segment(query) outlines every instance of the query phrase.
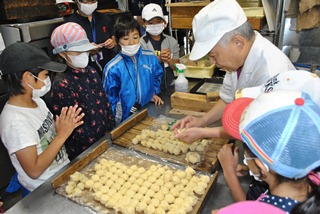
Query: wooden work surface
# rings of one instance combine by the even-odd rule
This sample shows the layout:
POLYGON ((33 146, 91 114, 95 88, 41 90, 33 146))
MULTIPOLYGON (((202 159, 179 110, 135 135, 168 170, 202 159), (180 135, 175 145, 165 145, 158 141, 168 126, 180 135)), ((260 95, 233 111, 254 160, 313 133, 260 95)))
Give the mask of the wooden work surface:
MULTIPOLYGON (((68 177, 68 179, 61 183, 54 185, 57 193, 83 206, 89 207, 91 209, 99 213, 119 213, 114 210, 106 207, 94 198, 94 192, 88 189, 84 189, 81 196, 75 197, 71 197, 66 193, 65 189, 70 176, 73 172, 78 171, 90 178, 90 177, 94 171, 94 165, 102 159, 112 160, 126 165, 129 167, 133 165, 147 169, 152 165, 159 164, 165 166, 167 166, 174 172, 178 170, 185 170, 177 166, 166 164, 160 163, 156 161, 141 157, 128 150, 126 151, 120 151, 113 148, 109 148, 97 157, 96 159, 94 158, 89 162, 85 161, 87 165, 83 165, 79 168, 75 163, 72 167, 71 165, 71 170, 66 170, 61 176, 65 178, 68 177)), ((210 179, 207 187, 202 195, 197 195, 197 203, 193 207, 192 211, 187 214, 195 214, 199 213, 207 199, 208 196, 212 190, 215 185, 217 180, 218 172, 211 174, 205 174, 201 172, 196 172, 196 175, 208 175, 210 179)), ((141 213, 135 212, 137 214, 141 213)))
POLYGON ((202 155, 202 160, 199 164, 193 165, 185 161, 185 154, 174 155, 161 151, 150 148, 145 147, 140 144, 133 145, 132 140, 136 135, 141 134, 141 130, 148 129, 154 125, 155 118, 147 116, 147 111, 144 111, 134 117, 123 124, 123 126, 126 126, 126 129, 120 126, 111 132, 111 136, 112 142, 116 144, 124 147, 133 149, 168 161, 182 165, 188 165, 193 168, 200 171, 207 172, 212 172, 216 171, 218 164, 217 155, 222 146, 228 142, 224 139, 211 139, 211 142, 202 155))

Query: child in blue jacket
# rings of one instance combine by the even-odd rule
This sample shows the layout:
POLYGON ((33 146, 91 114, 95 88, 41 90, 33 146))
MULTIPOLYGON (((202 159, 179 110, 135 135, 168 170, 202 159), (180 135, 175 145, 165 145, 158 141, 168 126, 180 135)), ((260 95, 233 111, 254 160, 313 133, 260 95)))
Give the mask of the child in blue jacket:
POLYGON ((161 78, 163 74, 163 69, 157 58, 151 50, 143 50, 140 45, 140 26, 136 20, 129 16, 123 16, 118 19, 114 27, 114 32, 116 43, 120 46, 121 52, 112 59, 105 67, 103 73, 103 86, 108 95, 111 106, 116 118, 117 123, 121 122, 150 102, 154 102, 157 106, 163 104, 162 100, 158 95, 160 92, 160 88, 161 78))

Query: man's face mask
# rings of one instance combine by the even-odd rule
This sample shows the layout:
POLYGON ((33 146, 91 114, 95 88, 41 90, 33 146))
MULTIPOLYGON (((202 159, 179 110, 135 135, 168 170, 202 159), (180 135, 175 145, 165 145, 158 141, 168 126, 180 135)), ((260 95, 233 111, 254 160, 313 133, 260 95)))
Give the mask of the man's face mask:
POLYGON ((154 36, 160 35, 163 31, 165 27, 165 24, 163 23, 158 23, 160 24, 146 25, 146 31, 150 34, 154 36))
POLYGON ((132 56, 133 56, 138 52, 140 47, 140 43, 137 44, 124 46, 120 45, 121 47, 121 53, 125 55, 132 56))
POLYGON ((67 54, 71 60, 71 62, 67 60, 69 63, 73 65, 73 67, 78 68, 86 68, 88 66, 89 60, 89 54, 88 52, 85 52, 81 53, 81 54, 77 56, 69 55, 67 54))
POLYGON ((32 93, 32 97, 35 98, 39 98, 43 96, 48 92, 50 91, 51 87, 51 81, 49 76, 44 80, 42 80, 37 77, 31 73, 30 73, 31 75, 40 81, 44 83, 44 86, 41 87, 41 89, 36 89, 30 85, 31 84, 26 83, 29 87, 33 89, 32 93))
POLYGON ((93 3, 91 4, 87 4, 79 2, 81 12, 82 12, 86 15, 88 16, 93 14, 92 13, 97 9, 98 2, 93 3))

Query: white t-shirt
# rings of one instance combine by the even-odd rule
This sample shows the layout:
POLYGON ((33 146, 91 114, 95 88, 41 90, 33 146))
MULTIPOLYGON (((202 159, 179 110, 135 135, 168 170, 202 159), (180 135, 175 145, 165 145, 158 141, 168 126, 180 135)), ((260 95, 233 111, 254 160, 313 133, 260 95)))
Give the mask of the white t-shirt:
POLYGON ((284 72, 290 70, 295 70, 294 66, 286 55, 277 47, 270 42, 270 41, 263 37, 257 32, 255 32, 255 40, 251 48, 243 66, 239 79, 237 77, 237 72, 227 72, 224 79, 223 84, 220 90, 220 95, 221 99, 228 103, 232 102, 234 99, 236 90, 244 88, 249 87, 259 86, 264 84, 272 77, 280 72, 284 72))
POLYGON ((37 108, 28 108, 16 106, 6 103, 0 116, 0 133, 2 141, 7 149, 12 163, 18 174, 18 179, 21 184, 30 191, 32 191, 41 184, 71 161, 69 161, 64 145, 50 166, 36 179, 32 179, 25 173, 20 164, 15 153, 20 150, 30 146, 36 146, 38 155, 39 155, 45 150, 56 135, 55 125, 52 112, 50 112, 45 103, 41 98, 34 99, 34 100, 38 106, 37 108))

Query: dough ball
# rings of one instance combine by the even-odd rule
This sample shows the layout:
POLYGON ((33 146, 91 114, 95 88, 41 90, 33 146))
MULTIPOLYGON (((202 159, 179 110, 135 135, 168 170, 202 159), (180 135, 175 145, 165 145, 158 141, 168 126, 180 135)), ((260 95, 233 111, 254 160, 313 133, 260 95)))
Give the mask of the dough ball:
POLYGON ((65 190, 67 194, 67 195, 71 195, 74 191, 74 188, 76 187, 68 185, 65 187, 65 190))
POLYGON ((114 184, 113 180, 108 180, 106 184, 106 187, 107 185, 110 189, 113 184, 114 184))
POLYGON ((139 167, 137 171, 141 174, 145 173, 146 169, 142 167, 139 167))
POLYGON ((195 204, 199 201, 198 200, 197 198, 193 196, 190 196, 186 198, 185 201, 187 203, 191 205, 192 206, 197 205, 195 204))
POLYGON ((117 191, 115 189, 111 189, 108 191, 108 195, 111 197, 115 196, 114 195, 117 191))
POLYGON ((91 176, 91 180, 95 181, 93 182, 98 182, 100 180, 100 176, 95 174, 91 176))
POLYGON ((175 147, 172 152, 174 155, 179 155, 181 153, 181 149, 179 147, 175 147))
POLYGON ((113 174, 110 179, 111 180, 115 182, 118 180, 118 175, 117 174, 113 174))
POLYGON ((125 195, 128 190, 127 188, 123 187, 122 186, 118 192, 119 193, 123 195, 125 195))
POLYGON ((130 204, 130 206, 136 207, 139 203, 139 200, 134 197, 131 201, 130 204))
POLYGON ((170 192, 174 197, 178 197, 180 192, 179 191, 178 189, 174 187, 174 188, 171 189, 170 192))
POLYGON ((142 174, 140 177, 141 179, 146 180, 147 180, 149 176, 146 174, 142 174))
POLYGON ((146 203, 149 204, 151 200, 151 198, 150 197, 145 195, 145 196, 142 197, 141 201, 146 203))
POLYGON ((102 169, 102 165, 100 164, 95 164, 94 166, 94 170, 97 171, 102 169))
POLYGON ((169 204, 173 203, 175 199, 175 197, 171 194, 170 193, 165 196, 165 201, 169 204))
POLYGON ((152 184, 150 188, 152 190, 155 192, 158 192, 160 189, 159 185, 153 184, 152 184))
POLYGON ((119 162, 116 162, 114 166, 119 169, 123 166, 123 164, 119 162))
POLYGON ((136 192, 137 191, 135 191, 131 189, 130 189, 126 192, 126 196, 130 198, 133 198, 136 192))
POLYGON ((116 180, 116 184, 117 183, 122 186, 125 182, 125 180, 121 178, 119 178, 116 180))
POLYGON ((139 203, 136 207, 136 211, 140 213, 144 212, 145 208, 146 210, 147 204, 146 202, 139 202, 139 203))
POLYGON ((194 152, 188 152, 186 155, 186 156, 185 160, 190 163, 195 164, 200 162, 200 155, 198 153, 194 152))
POLYGON ((140 186, 141 185, 134 184, 129 188, 136 192, 139 190, 140 186))
POLYGON ((95 191, 99 191, 102 186, 102 184, 98 182, 94 183, 94 185, 92 187, 93 190, 95 191))
POLYGON ((180 205, 181 206, 184 202, 184 200, 180 198, 176 198, 174 202, 174 204, 180 205))
POLYGON ((168 210, 169 206, 168 202, 166 200, 162 200, 159 205, 159 207, 165 209, 163 210, 168 210))
POLYGON ((155 171, 159 168, 155 165, 151 165, 149 169, 151 171, 155 171))
POLYGON ((137 138, 133 138, 132 140, 132 144, 136 145, 137 143, 138 145, 139 141, 137 138))
POLYGON ((133 165, 129 168, 132 169, 133 171, 137 171, 138 168, 137 165, 133 165))
POLYGON ((142 178, 138 178, 135 182, 136 185, 141 186, 143 185, 144 181, 142 178))
POLYGON ((84 184, 80 182, 80 183, 77 184, 77 187, 82 190, 84 190, 85 186, 85 184, 84 184))
POLYGON ((160 203, 160 201, 158 199, 154 198, 152 200, 151 198, 150 204, 154 206, 154 207, 158 207, 160 203))
POLYGON ((188 193, 187 195, 186 191, 181 191, 179 194, 178 198, 179 198, 183 199, 188 197, 188 193))
POLYGON ((209 145, 210 141, 206 139, 202 139, 200 143, 201 143, 201 145, 205 147, 209 145))
POLYGON ((147 190, 148 192, 148 187, 142 186, 139 188, 139 193, 144 194, 142 195, 146 194, 147 190))
POLYGON ((87 188, 90 189, 93 187, 94 183, 94 181, 92 180, 87 180, 85 184, 86 189, 87 188))
POLYGON ((144 195, 139 192, 135 194, 134 198, 140 201, 142 198, 143 196, 144 195))
POLYGON ((187 179, 181 179, 180 181, 183 186, 184 184, 184 186, 188 184, 189 180, 187 179))
POLYGON ((176 171, 175 175, 179 177, 181 179, 185 178, 186 177, 186 173, 183 171, 179 170, 177 171, 176 171))
POLYGON ((151 189, 148 189, 145 195, 151 197, 153 197, 155 193, 155 191, 151 189))
POLYGON ((134 173, 130 176, 132 177, 136 178, 136 179, 140 177, 140 173, 137 171, 133 172, 134 173))
POLYGON ((130 168, 126 170, 126 174, 129 176, 131 176, 133 172, 134 171, 130 168))
POLYGON ((190 180, 192 182, 198 183, 200 179, 199 178, 199 177, 195 175, 193 176, 192 177, 190 180))
POLYGON ((163 177, 164 182, 169 182, 171 180, 172 176, 173 175, 168 174, 164 174, 163 177))
POLYGON ((144 186, 148 188, 151 187, 152 183, 149 181, 145 181, 143 185, 144 186))
POLYGON ((113 173, 111 171, 107 171, 109 172, 106 172, 104 176, 107 178, 108 178, 112 177, 113 173))
POLYGON ((76 182, 81 180, 81 173, 76 171, 76 172, 70 175, 70 178, 71 180, 76 182))
POLYGON ((113 166, 108 170, 112 173, 115 173, 117 169, 115 166, 113 166))
MULTIPOLYGON (((162 186, 160 190, 160 194, 161 193, 165 195, 169 193, 169 188, 165 186, 162 186)), ((193 192, 193 189, 192 190, 193 192)))
POLYGON ((205 191, 205 187, 201 186, 197 186, 194 188, 194 192, 199 195, 203 195, 205 191))
POLYGON ((168 188, 168 189, 172 189, 174 186, 175 185, 171 182, 167 182, 167 184, 166 182, 164 186, 168 188))
POLYGON ((115 173, 113 174, 116 174, 118 177, 122 175, 123 173, 124 172, 120 169, 117 169, 115 173))
POLYGON ((121 177, 124 181, 128 180, 129 176, 127 174, 123 173, 124 174, 120 175, 120 179, 121 177))
POLYGON ((156 170, 153 174, 153 177, 157 179, 158 178, 162 175, 158 172, 156 170))
POLYGON ((148 181, 151 183, 155 183, 156 179, 155 177, 151 176, 149 176, 148 181))
POLYGON ((123 188, 124 187, 128 189, 131 187, 132 183, 130 182, 126 182, 123 184, 123 188))
POLYGON ((164 180, 163 179, 159 179, 154 183, 159 186, 163 186, 164 184, 164 180))
POLYGON ((179 184, 174 187, 179 191, 180 191, 184 189, 184 185, 183 184, 179 184))
POLYGON ((99 182, 103 184, 107 184, 106 183, 108 179, 107 177, 103 176, 101 178, 100 176, 100 181, 99 182))
POLYGON ((198 144, 195 149, 195 151, 199 152, 203 152, 204 150, 204 146, 202 144, 198 144))
POLYGON ((100 201, 102 196, 103 195, 101 191, 98 191, 94 193, 93 196, 96 201, 100 201))
POLYGON ((172 178, 172 183, 175 184, 179 184, 180 182, 180 178, 178 176, 174 175, 172 178))
POLYGON ((77 182, 70 180, 67 184, 67 185, 75 187, 77 184, 77 182))
POLYGON ((77 187, 75 187, 72 194, 73 197, 78 197, 82 196, 82 190, 77 187))
POLYGON ((137 135, 135 138, 139 141, 141 141, 142 140, 141 135, 137 135))
POLYGON ((160 193, 162 192, 157 192, 156 194, 155 192, 154 198, 159 199, 157 200, 162 201, 164 198, 164 194, 160 193))
POLYGON ((201 175, 200 178, 201 182, 203 182, 207 184, 210 182, 210 177, 206 175, 201 175))
POLYGON ((147 139, 147 135, 145 134, 141 134, 141 140, 146 140, 147 139))
POLYGON ((155 212, 155 207, 153 205, 149 204, 145 209, 144 214, 154 214, 155 212))
POLYGON ((116 192, 112 197, 113 198, 117 200, 117 201, 122 199, 124 195, 120 193, 116 192))

